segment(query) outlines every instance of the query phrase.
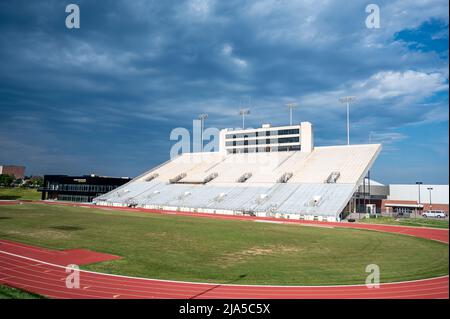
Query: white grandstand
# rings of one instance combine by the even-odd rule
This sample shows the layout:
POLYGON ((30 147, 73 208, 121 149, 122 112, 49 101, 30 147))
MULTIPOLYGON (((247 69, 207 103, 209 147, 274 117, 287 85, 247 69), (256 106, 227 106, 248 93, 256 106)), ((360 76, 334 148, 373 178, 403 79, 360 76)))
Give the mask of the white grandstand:
POLYGON ((299 125, 290 127, 274 128, 267 125, 257 129, 235 131, 227 129, 222 131, 219 152, 186 153, 146 172, 124 185, 108 193, 94 199, 94 204, 106 206, 141 207, 152 209, 239 215, 246 214, 263 217, 277 217, 295 219, 313 219, 333 221, 337 220, 366 175, 381 149, 379 144, 314 147, 311 123, 304 122, 299 125))

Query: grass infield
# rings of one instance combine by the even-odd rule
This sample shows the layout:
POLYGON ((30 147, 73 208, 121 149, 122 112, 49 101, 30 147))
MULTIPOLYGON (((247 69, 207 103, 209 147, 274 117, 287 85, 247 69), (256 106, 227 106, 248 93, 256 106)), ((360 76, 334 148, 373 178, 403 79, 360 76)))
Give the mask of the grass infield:
POLYGON ((44 297, 36 294, 31 293, 21 290, 9 287, 4 285, 0 285, 0 299, 44 299, 44 297))
POLYGON ((41 198, 41 193, 36 190, 38 189, 26 188, 8 188, 0 187, 0 200, 40 200, 41 198))
POLYGON ((308 285, 364 284, 367 274, 365 270, 368 264, 377 264, 380 268, 382 282, 404 281, 439 276, 448 274, 448 245, 434 241, 402 235, 355 229, 314 227, 282 224, 260 223, 252 221, 222 220, 207 218, 132 212, 123 212, 115 210, 39 204, 0 205, 0 238, 56 249, 84 248, 122 256, 124 259, 83 266, 84 269, 124 275, 173 280, 243 284, 308 285))
POLYGON ((400 225, 407 226, 422 227, 445 228, 449 228, 449 220, 444 220, 429 218, 424 218, 420 217, 414 218, 413 217, 409 218, 402 218, 396 219, 392 217, 380 217, 376 218, 371 218, 361 219, 357 222, 366 223, 379 224, 400 225))

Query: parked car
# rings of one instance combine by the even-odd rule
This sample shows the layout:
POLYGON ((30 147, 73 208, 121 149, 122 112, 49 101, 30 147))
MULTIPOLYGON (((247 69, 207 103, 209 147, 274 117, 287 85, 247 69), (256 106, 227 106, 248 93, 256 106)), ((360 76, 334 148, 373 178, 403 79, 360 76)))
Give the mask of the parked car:
POLYGON ((443 211, 435 210, 431 210, 423 213, 422 216, 425 218, 431 217, 432 218, 443 218, 447 217, 447 214, 443 211))

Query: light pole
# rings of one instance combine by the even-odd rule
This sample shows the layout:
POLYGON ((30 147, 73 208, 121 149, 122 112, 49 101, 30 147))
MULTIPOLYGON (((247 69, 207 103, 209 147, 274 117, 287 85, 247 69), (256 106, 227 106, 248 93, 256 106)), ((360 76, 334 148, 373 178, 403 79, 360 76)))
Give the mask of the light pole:
POLYGON ((431 193, 433 189, 432 187, 428 187, 427 190, 429 190, 429 210, 432 210, 432 206, 431 193))
POLYGON ((208 118, 208 114, 204 113, 203 113, 199 115, 199 119, 201 120, 201 150, 203 153, 203 135, 204 125, 204 121, 208 118))
POLYGON ((353 96, 347 96, 339 99, 341 103, 346 104, 347 112, 347 145, 350 145, 350 131, 349 114, 349 106, 351 101, 352 103, 355 99, 355 97, 353 96))
POLYGON ((298 105, 295 103, 287 103, 286 105, 290 112, 290 126, 292 126, 293 118, 293 110, 295 107, 296 109, 298 105))
MULTIPOLYGON (((416 182, 416 183, 418 186, 418 206, 416 210, 416 211, 420 209, 421 199, 420 189, 420 185, 424 184, 421 182, 416 182)), ((416 214, 417 216, 417 213, 416 214)))
POLYGON ((245 129, 245 116, 250 114, 250 110, 248 109, 240 109, 239 113, 242 117, 242 129, 245 129))

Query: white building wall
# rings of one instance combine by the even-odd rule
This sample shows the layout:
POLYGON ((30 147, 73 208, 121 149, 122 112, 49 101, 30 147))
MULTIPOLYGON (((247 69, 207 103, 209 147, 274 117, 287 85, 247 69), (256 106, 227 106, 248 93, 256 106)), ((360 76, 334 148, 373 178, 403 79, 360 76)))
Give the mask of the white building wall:
POLYGON ((304 152, 311 153, 314 147, 314 139, 312 125, 310 122, 302 122, 301 125, 301 129, 300 133, 301 139, 301 152, 304 152))
MULTIPOLYGON (((449 204, 449 185, 431 185, 421 184, 420 187, 420 199, 421 203, 429 203, 430 192, 426 189, 432 186, 433 190, 431 192, 431 199, 432 203, 439 204, 449 204)), ((389 187, 390 194, 388 197, 389 200, 401 200, 418 201, 419 195, 419 189, 418 185, 414 184, 390 184, 389 187)))
MULTIPOLYGON (((263 148, 267 146, 273 147, 292 146, 301 146, 301 152, 311 153, 314 148, 314 138, 313 127, 310 122, 301 122, 301 125, 283 126, 273 127, 268 124, 263 124, 261 128, 257 128, 255 129, 251 128, 243 130, 225 129, 221 129, 219 136, 220 139, 219 144, 219 152, 226 156, 227 150, 236 149, 236 150, 255 147, 261 147, 263 148), (278 144, 277 143, 261 144, 256 145, 252 144, 246 145, 226 146, 226 134, 243 134, 247 133, 249 134, 259 132, 265 132, 267 131, 274 132, 273 136, 247 137, 246 140, 251 141, 257 140, 264 141, 268 138, 273 139, 280 138, 299 137, 299 141, 295 142, 278 144), (279 135, 275 133, 279 130, 284 130, 287 129, 298 129, 299 133, 279 135)), ((237 138, 236 141, 243 141, 245 138, 237 138)))
POLYGON ((223 155, 226 155, 225 139, 225 135, 228 133, 228 129, 222 129, 221 131, 220 129, 219 140, 219 153, 223 155))

